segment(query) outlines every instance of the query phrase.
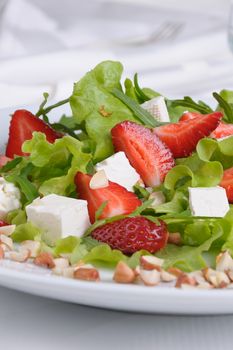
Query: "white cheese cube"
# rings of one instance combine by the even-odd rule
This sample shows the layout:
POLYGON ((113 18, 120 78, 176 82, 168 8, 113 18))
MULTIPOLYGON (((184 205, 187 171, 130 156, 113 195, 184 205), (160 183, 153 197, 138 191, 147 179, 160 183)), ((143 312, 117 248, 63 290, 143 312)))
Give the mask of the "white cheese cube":
POLYGON ((118 184, 124 187, 129 191, 133 191, 133 186, 140 180, 140 176, 139 175, 134 168, 130 165, 129 161, 124 152, 118 152, 103 161, 95 165, 96 171, 104 170, 106 175, 108 179, 109 180, 118 184))
POLYGON ((53 244, 55 243, 57 239, 66 237, 70 235, 78 236, 82 236, 86 230, 90 225, 89 217, 87 207, 87 201, 65 197, 53 194, 40 198, 35 199, 32 203, 26 206, 26 211, 28 220, 40 228, 44 231, 44 237, 47 242, 53 244))
POLYGON ((21 207, 20 196, 20 192, 18 188, 12 183, 7 182, 3 177, 0 177, 0 220, 5 220, 6 217, 9 212, 20 208, 21 207))
POLYGON ((215 187, 207 187, 189 188, 189 205, 193 216, 210 217, 224 217, 230 208, 229 205, 225 189, 219 186, 215 187))
POLYGON ((159 96, 152 99, 141 104, 141 107, 148 111, 156 120, 163 122, 170 122, 170 120, 168 112, 165 101, 163 96, 159 96))

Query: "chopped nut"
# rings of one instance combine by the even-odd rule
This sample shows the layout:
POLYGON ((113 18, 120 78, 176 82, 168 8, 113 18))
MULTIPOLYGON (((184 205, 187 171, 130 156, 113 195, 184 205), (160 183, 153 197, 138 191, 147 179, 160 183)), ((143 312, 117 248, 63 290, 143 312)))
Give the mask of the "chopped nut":
POLYGON ((207 268, 203 270, 203 274, 206 280, 210 283, 216 288, 225 288, 229 283, 230 285, 230 280, 226 273, 225 273, 221 271, 216 271, 210 268, 207 268))
POLYGON ((178 276, 175 287, 177 288, 181 288, 182 285, 185 285, 196 286, 197 284, 195 279, 184 273, 182 273, 182 274, 178 276))
POLYGON ((40 250, 41 244, 41 243, 37 241, 28 240, 21 242, 21 247, 29 250, 30 252, 30 257, 35 258, 38 254, 40 250))
POLYGON ((69 267, 69 263, 68 259, 64 258, 57 258, 53 260, 55 266, 52 270, 53 273, 57 275, 63 275, 64 270, 69 267))
POLYGON ((96 282, 100 280, 100 278, 98 270, 94 268, 89 268, 81 267, 74 271, 74 278, 76 279, 88 281, 96 281, 96 282))
POLYGON ((183 271, 182 271, 179 269, 175 267, 171 267, 166 271, 169 272, 171 274, 172 274, 177 277, 180 277, 178 276, 183 275, 183 271))
POLYGON ((161 270, 161 266, 163 265, 164 261, 163 259, 160 259, 154 256, 145 255, 140 257, 140 265, 143 269, 147 270, 151 270, 156 269, 159 271, 161 270))
POLYGON ((55 258, 57 259, 53 259, 54 265, 55 263, 55 268, 59 268, 64 269, 68 267, 69 267, 69 263, 68 259, 62 258, 55 258))
POLYGON ((54 261, 52 255, 46 252, 41 252, 33 261, 35 265, 52 269, 53 268, 55 267, 54 261))
POLYGON ((2 247, 1 245, 0 248, 0 260, 4 259, 5 253, 3 248, 2 247))
POLYGON ((224 252, 219 254, 216 258, 216 270, 219 271, 224 271, 222 272, 229 270, 233 270, 233 260, 231 256, 228 251, 226 251, 224 252))
POLYGON ((140 266, 136 266, 136 269, 135 267, 134 271, 136 277, 140 275, 140 266))
POLYGON ((18 251, 9 251, 7 255, 7 257, 11 260, 18 262, 23 262, 27 261, 30 257, 30 251, 27 249, 21 249, 18 251))
POLYGON ((179 232, 175 232, 173 233, 169 233, 168 239, 168 243, 170 243, 176 245, 180 245, 181 243, 181 236, 179 232))
POLYGON ((233 282, 233 270, 228 270, 226 271, 228 278, 229 276, 230 281, 233 282))
POLYGON ((154 286, 159 284, 160 280, 160 272, 155 269, 154 270, 150 270, 140 269, 140 277, 143 282, 146 286, 154 286))
POLYGON ((1 234, 0 237, 0 241, 1 245, 4 245, 7 249, 5 250, 13 250, 13 240, 9 237, 3 234, 1 234))
POLYGON ((63 270, 63 276, 67 278, 74 278, 74 274, 75 268, 71 266, 66 268, 63 270))
POLYGON ((106 174, 104 170, 100 170, 94 174, 91 179, 89 185, 90 188, 94 190, 96 189, 108 187, 109 186, 109 182, 107 178, 106 174))
POLYGON ((206 281, 203 275, 202 271, 194 271, 190 273, 189 272, 189 276, 193 277, 195 279, 198 284, 206 283, 206 281))
POLYGON ((161 273, 161 280, 164 282, 171 282, 175 280, 176 280, 176 276, 175 275, 168 272, 164 270, 162 270, 161 273))
POLYGON ((133 269, 130 268, 125 262, 121 261, 120 261, 117 265, 114 273, 113 280, 118 283, 133 283, 135 279, 136 275, 133 269))
POLYGON ((2 235, 2 234, 6 236, 9 236, 15 231, 16 225, 8 225, 4 226, 1 226, 0 229, 0 235, 2 235))

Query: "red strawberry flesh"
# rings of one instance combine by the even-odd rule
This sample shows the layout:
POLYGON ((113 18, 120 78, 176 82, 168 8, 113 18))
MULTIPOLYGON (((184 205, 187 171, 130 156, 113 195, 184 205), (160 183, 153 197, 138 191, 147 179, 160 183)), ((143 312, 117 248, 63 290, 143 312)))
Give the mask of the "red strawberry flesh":
POLYGON ((129 121, 125 121, 118 124, 111 130, 113 144, 116 151, 124 151, 131 164, 140 175, 145 184, 152 187, 161 184, 169 170, 174 166, 174 160, 171 152, 157 136, 148 128, 129 121))
POLYGON ((88 209, 91 223, 95 222, 95 214, 103 202, 107 201, 107 205, 104 209, 100 218, 106 218, 110 217, 124 214, 124 215, 132 213, 137 207, 141 205, 141 202, 134 193, 128 191, 123 187, 113 182, 109 181, 109 186, 104 188, 95 189, 91 189, 89 184, 92 177, 89 175, 78 172, 75 178, 75 182, 79 198, 82 199, 87 200, 88 204, 88 209))
POLYGON ((175 158, 187 157, 194 151, 199 140, 211 134, 211 132, 215 130, 219 124, 220 120, 223 116, 221 112, 215 112, 210 114, 196 117, 185 121, 179 121, 178 123, 174 123, 161 126, 154 129, 154 133, 169 147, 173 154, 175 158))
POLYGON ((146 250, 151 253, 154 253, 163 248, 167 244, 168 233, 166 225, 163 221, 160 221, 160 225, 154 223, 146 218, 141 216, 140 216, 130 218, 130 217, 109 223, 95 229, 92 233, 92 237, 97 240, 107 244, 113 249, 117 249, 121 251, 126 254, 132 254, 140 250, 146 250))
POLYGON ((228 199, 230 203, 233 203, 233 167, 224 171, 223 177, 220 183, 220 186, 224 188, 225 188, 228 199))
POLYGON ((27 154, 22 151, 22 146, 24 141, 32 139, 32 133, 36 131, 44 133, 48 142, 53 143, 57 138, 61 137, 61 134, 52 129, 48 124, 36 117, 30 112, 26 110, 17 110, 13 115, 10 123, 9 136, 8 142, 6 150, 6 156, 12 158, 16 155, 22 156, 27 154))

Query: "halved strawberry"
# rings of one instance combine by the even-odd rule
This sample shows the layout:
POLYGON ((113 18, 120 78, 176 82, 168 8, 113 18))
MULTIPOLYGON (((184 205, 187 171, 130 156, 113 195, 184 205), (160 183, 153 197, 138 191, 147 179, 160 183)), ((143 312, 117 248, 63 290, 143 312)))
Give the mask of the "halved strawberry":
POLYGON ((173 154, 175 158, 187 157, 194 151, 199 140, 205 137, 210 135, 212 131, 216 129, 219 124, 220 120, 223 116, 221 112, 216 112, 209 114, 201 116, 202 117, 196 116, 195 118, 184 121, 180 121, 176 123, 169 124, 155 128, 154 133, 169 147, 173 154))
POLYGON ((22 145, 26 140, 30 140, 32 137, 32 133, 35 131, 41 132, 45 134, 48 142, 53 143, 56 139, 61 137, 61 134, 52 129, 48 124, 36 117, 30 112, 26 110, 16 110, 13 115, 10 123, 8 145, 7 143, 6 154, 7 157, 14 158, 14 155, 20 155, 18 156, 26 155, 22 150, 22 145))
MULTIPOLYGON (((217 127, 210 135, 212 137, 216 139, 227 137, 233 135, 233 124, 228 124, 221 121, 217 127)), ((181 116, 180 121, 185 121, 193 119, 197 117, 203 117, 204 115, 198 113, 190 112, 186 112, 181 116)))
POLYGON ((232 203, 233 203, 233 167, 224 171, 223 177, 220 183, 220 186, 224 188, 225 188, 229 202, 232 203))
POLYGON ((233 124, 227 124, 222 122, 221 121, 219 125, 211 134, 212 137, 217 139, 227 137, 233 135, 233 124))
POLYGON ((186 111, 188 112, 184 112, 180 118, 179 121, 185 121, 193 119, 197 117, 202 117, 205 115, 195 112, 190 112, 186 111))
POLYGON ((124 151, 131 164, 140 175, 145 184, 152 187, 161 184, 169 170, 174 166, 174 160, 171 152, 161 140, 153 134, 152 130, 141 125, 129 121, 125 121, 116 125, 111 131, 113 144, 116 151, 124 151))
POLYGON ((4 221, 0 220, 0 227, 8 226, 9 224, 4 221))
POLYGON ((97 240, 108 244, 113 249, 117 249, 121 251, 126 254, 132 254, 140 250, 146 250, 151 253, 155 253, 157 251, 161 249, 166 245, 168 236, 167 226, 164 222, 160 220, 160 225, 153 222, 142 216, 138 216, 130 218, 130 217, 109 223, 99 227, 92 231, 92 237, 97 240))
POLYGON ((12 159, 7 157, 4 155, 0 155, 0 168, 7 164, 8 162, 12 160, 12 159))
POLYGON ((87 200, 88 204, 88 209, 91 223, 95 222, 95 214, 96 212, 103 202, 107 201, 107 205, 104 209, 100 218, 105 218, 119 215, 124 214, 129 214, 134 211, 137 207, 141 205, 141 202, 134 193, 128 191, 123 187, 113 182, 109 181, 108 187, 96 189, 91 189, 89 185, 91 180, 92 176, 78 172, 75 178, 75 182, 79 198, 82 199, 87 200))

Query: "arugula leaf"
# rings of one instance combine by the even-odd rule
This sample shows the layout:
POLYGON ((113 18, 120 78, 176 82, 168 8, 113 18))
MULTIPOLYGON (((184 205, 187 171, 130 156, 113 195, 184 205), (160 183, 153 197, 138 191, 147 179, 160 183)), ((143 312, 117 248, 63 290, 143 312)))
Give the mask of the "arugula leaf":
POLYGON ((219 105, 218 109, 219 108, 221 108, 224 112, 224 121, 228 122, 229 123, 233 123, 233 110, 232 105, 229 104, 221 95, 214 91, 213 96, 217 101, 219 105))
POLYGON ((150 100, 150 96, 149 98, 144 91, 140 88, 138 81, 138 75, 137 72, 134 76, 134 81, 135 89, 136 93, 143 102, 150 100))
POLYGON ((144 109, 135 101, 125 94, 120 90, 116 88, 112 90, 112 94, 116 97, 128 107, 133 113, 136 118, 142 123, 147 126, 152 127, 163 125, 164 123, 159 122, 148 112, 144 109))
POLYGON ((182 99, 180 99, 171 101, 171 103, 170 107, 172 108, 177 107, 183 107, 188 108, 195 111, 199 112, 203 114, 208 114, 213 112, 213 110, 207 105, 201 101, 200 100, 197 104, 191 97, 187 96, 186 96, 182 99))
POLYGON ((13 160, 8 162, 7 164, 0 168, 0 173, 5 173, 15 168, 18 164, 22 162, 23 158, 22 157, 18 157, 14 159, 13 160))

